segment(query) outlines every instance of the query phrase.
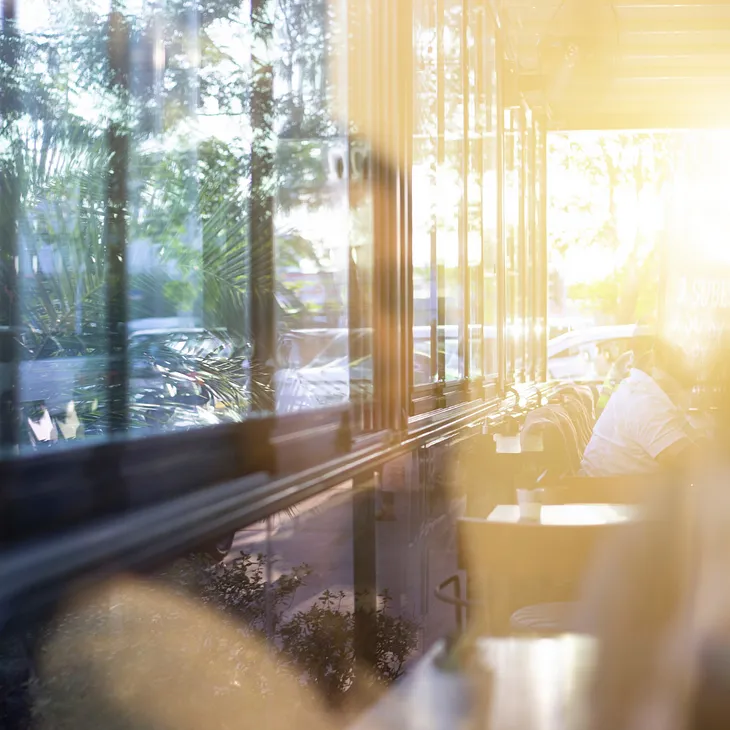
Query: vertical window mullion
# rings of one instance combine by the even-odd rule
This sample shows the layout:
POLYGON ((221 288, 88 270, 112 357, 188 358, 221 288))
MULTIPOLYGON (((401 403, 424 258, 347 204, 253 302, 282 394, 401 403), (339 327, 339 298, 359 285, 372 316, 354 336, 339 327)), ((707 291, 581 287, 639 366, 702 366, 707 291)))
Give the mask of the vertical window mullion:
MULTIPOLYGON (((445 45, 444 41, 445 25, 445 17, 444 0, 436 0, 437 8, 437 15, 436 19, 437 27, 437 170, 442 172, 445 161, 445 45)), ((445 267, 438 259, 438 222, 436 223, 432 244, 433 270, 435 276, 436 300, 436 350, 435 355, 437 368, 436 375, 438 382, 443 386, 446 378, 445 367, 445 351, 446 347, 445 334, 445 267)))
POLYGON ((497 89, 497 101, 498 107, 496 115, 497 123, 497 253, 497 326, 498 382, 500 392, 504 392, 507 384, 505 327, 506 323, 506 284, 505 280, 506 268, 505 181, 506 183, 505 154, 506 137, 505 132, 504 77, 504 65, 501 29, 495 29, 496 37, 497 89))
POLYGON ((462 97, 462 115, 463 133, 461 142, 462 152, 461 161, 462 191, 460 211, 459 242, 459 265, 463 299, 459 344, 460 353, 463 364, 463 377, 468 380, 470 376, 470 296, 470 278, 468 254, 468 234, 469 230, 468 213, 469 130, 469 100, 470 96, 469 79, 469 57, 467 45, 467 35, 469 0, 462 0, 460 58, 460 65, 462 97))
POLYGON ((252 73, 251 116, 252 139, 251 146, 251 180, 249 210, 250 220, 251 324, 253 347, 252 367, 256 376, 252 381, 254 407, 258 410, 274 412, 277 400, 273 391, 273 363, 275 352, 274 278, 275 274, 274 229, 274 185, 273 126, 274 110, 273 67, 267 53, 273 39, 272 0, 251 0, 250 15, 253 42, 251 58, 252 73))
POLYGON ((397 426, 402 429, 407 428, 413 373, 413 277, 412 254, 412 176, 413 104, 414 94, 413 79, 412 24, 413 14, 412 3, 408 0, 397 3, 398 28, 393 48, 394 54, 391 65, 405 65, 396 78, 395 96, 399 135, 398 148, 400 156, 399 173, 399 256, 398 323, 397 342, 399 351, 397 360, 399 380, 397 426), (409 49, 406 54, 398 51, 405 48, 409 49))
POLYGON ((526 203, 527 184, 526 173, 527 156, 526 151, 527 130, 525 108, 520 106, 518 112, 518 131, 520 142, 519 179, 519 193, 518 236, 517 240, 519 261, 518 282, 517 286, 518 298, 518 308, 516 313, 519 318, 521 364, 519 370, 519 376, 524 382, 526 374, 526 344, 525 327, 527 312, 527 269, 526 256, 527 252, 526 203))
MULTIPOLYGON (((107 381, 109 414, 108 425, 111 432, 123 432, 127 430, 128 390, 126 347, 127 343, 127 281, 126 260, 127 236, 127 173, 129 165, 129 134, 123 118, 111 120, 107 132, 108 158, 106 216, 107 335, 109 348, 109 372, 107 381)), ((129 89, 129 25, 120 11, 112 10, 109 20, 108 56, 111 74, 110 89, 117 102, 124 106, 128 103, 126 96, 129 89)))
POLYGON ((541 125, 539 159, 539 185, 540 195, 538 207, 539 220, 538 224, 539 246, 541 268, 539 275, 541 284, 540 299, 540 362, 541 366, 537 377, 542 381, 547 380, 547 350, 548 328, 548 279, 549 271, 548 264, 547 217, 547 130, 545 113, 541 117, 541 125))
POLYGON ((530 164, 530 176, 529 180, 530 198, 529 220, 530 226, 530 280, 531 284, 530 321, 529 335, 530 343, 530 380, 534 382, 537 378, 538 350, 537 343, 537 325, 539 318, 539 278, 542 273, 539 266, 540 261, 538 253, 539 249, 536 224, 537 210, 537 188, 536 149, 537 137, 536 132, 537 126, 536 117, 532 116, 529 154, 530 164))
MULTIPOLYGON (((14 450, 19 442, 19 399, 18 364, 16 334, 19 323, 18 278, 16 263, 18 259, 18 230, 21 197, 19 172, 11 160, 0 167, 0 275, 2 279, 0 287, 0 371, 0 447, 4 453, 14 450)), ((0 60, 10 71, 13 78, 17 72, 19 40, 16 23, 16 0, 3 0, 0 30, 0 60)), ((21 114, 20 96, 4 89, 0 101, 0 118, 10 121, 21 114)))
POLYGON ((482 381, 485 382, 488 373, 487 360, 487 346, 485 338, 486 313, 485 290, 486 265, 487 257, 486 253, 485 210, 484 198, 485 194, 485 137, 487 126, 484 116, 486 109, 486 88, 485 46, 488 36, 486 25, 487 21, 485 8, 477 8, 474 43, 475 47, 475 104, 474 111, 475 117, 476 147, 475 158, 480 194, 478 204, 479 213, 480 263, 476 270, 477 306, 480 344, 482 381))
MULTIPOLYGON (((387 349, 388 343, 386 329, 387 315, 386 294, 387 284, 384 260, 387 261, 388 215, 388 206, 390 189, 387 168, 387 161, 383 161, 383 153, 381 149, 374 149, 373 156, 374 223, 373 227, 374 237, 373 326, 374 427, 378 430, 387 427, 387 349)), ((382 3, 373 3, 373 42, 371 62, 373 66, 373 86, 380 89, 380 102, 372 111, 372 126, 375 136, 382 144, 383 116, 387 114, 387 97, 382 88, 384 81, 383 67, 384 63, 383 55, 387 47, 387 38, 384 33, 382 3)))

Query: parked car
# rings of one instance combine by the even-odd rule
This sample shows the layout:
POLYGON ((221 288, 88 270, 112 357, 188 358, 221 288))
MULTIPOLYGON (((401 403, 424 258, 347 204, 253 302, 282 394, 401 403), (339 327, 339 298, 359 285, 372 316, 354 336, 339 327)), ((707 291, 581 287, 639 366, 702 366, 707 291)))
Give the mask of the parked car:
POLYGON ((250 407, 250 344, 244 341, 235 341, 224 328, 208 329, 197 327, 171 329, 151 329, 139 330, 130 335, 130 349, 137 345, 150 347, 163 346, 185 358, 197 372, 218 409, 228 408, 243 411, 250 407))
MULTIPOLYGON (((179 421, 191 422, 189 418, 183 418, 183 414, 196 414, 199 410, 212 408, 211 396, 195 366, 194 362, 162 344, 157 343, 133 342, 128 347, 127 416, 130 429, 146 428, 163 429, 177 426, 179 421)), ((80 374, 73 391, 73 410, 80 427, 79 435, 90 435, 106 428, 109 420, 108 371, 89 369, 80 374)))
POLYGON ((548 374, 550 378, 562 380, 602 381, 606 376, 613 362, 622 354, 631 349, 632 340, 635 336, 651 334, 649 328, 628 324, 589 327, 581 330, 569 331, 550 340, 547 345, 548 365, 548 374))

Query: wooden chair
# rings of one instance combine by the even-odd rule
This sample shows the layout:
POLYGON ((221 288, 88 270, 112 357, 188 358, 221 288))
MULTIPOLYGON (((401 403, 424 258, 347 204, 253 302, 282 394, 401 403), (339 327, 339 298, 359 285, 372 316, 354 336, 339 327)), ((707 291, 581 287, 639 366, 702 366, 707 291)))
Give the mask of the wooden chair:
POLYGON ((466 604, 470 620, 477 620, 490 635, 524 630, 548 633, 567 631, 570 627, 568 620, 574 607, 565 601, 575 600, 582 580, 601 546, 612 539, 617 539, 627 523, 571 526, 491 522, 484 519, 464 518, 459 521, 459 566, 467 572, 466 604), (516 613, 517 609, 523 609, 522 618, 516 613))

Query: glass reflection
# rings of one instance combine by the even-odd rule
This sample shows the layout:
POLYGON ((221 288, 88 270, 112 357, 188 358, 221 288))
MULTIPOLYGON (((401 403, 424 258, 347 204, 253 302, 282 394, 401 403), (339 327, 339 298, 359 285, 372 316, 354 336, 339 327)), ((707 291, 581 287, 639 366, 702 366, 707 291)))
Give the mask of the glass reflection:
POLYGON ((513 378, 521 365, 520 347, 522 343, 521 328, 519 318, 520 304, 520 214, 521 210, 520 201, 521 136, 519 121, 519 110, 508 108, 505 112, 505 126, 504 207, 506 252, 505 269, 506 311, 506 328, 505 337, 508 377, 513 378))
POLYGON ((464 104, 469 103, 464 97, 464 56, 466 52, 462 42, 463 9, 461 0, 445 0, 443 4, 443 25, 441 29, 443 56, 441 72, 443 76, 443 137, 437 177, 438 222, 437 247, 437 260, 442 272, 440 287, 443 301, 445 332, 445 380, 456 380, 464 376, 464 316, 462 270, 466 263, 462 260, 461 241, 466 223, 464 212, 464 178, 466 166, 464 104))
POLYGON ((414 125, 412 147, 413 162, 412 171, 413 199, 421 201, 413 208, 412 257, 413 272, 414 348, 414 386, 423 385, 434 381, 438 376, 436 362, 432 355, 437 349, 438 305, 438 290, 436 260, 437 221, 436 216, 437 196, 436 191, 440 94, 438 70, 439 44, 435 1, 414 3, 413 32, 414 56, 414 125))
MULTIPOLYGON (((25 449, 110 435, 116 431, 168 431, 245 418, 252 411, 289 412, 350 399, 350 353, 331 350, 349 324, 350 248, 358 247, 362 299, 369 280, 372 208, 366 143, 353 143, 345 109, 336 108, 336 85, 347 83, 344 22, 338 4, 287 0, 192 3, 176 1, 18 0, 16 18, 4 19, 2 33, 0 162, 7 189, 3 194, 3 336, 12 339, 12 367, 4 369, 2 425, 4 446, 25 449), (330 353, 333 366, 345 357, 345 367, 311 377, 306 368, 330 353)), ((371 376, 362 366, 356 377, 362 397, 370 397, 371 376)))

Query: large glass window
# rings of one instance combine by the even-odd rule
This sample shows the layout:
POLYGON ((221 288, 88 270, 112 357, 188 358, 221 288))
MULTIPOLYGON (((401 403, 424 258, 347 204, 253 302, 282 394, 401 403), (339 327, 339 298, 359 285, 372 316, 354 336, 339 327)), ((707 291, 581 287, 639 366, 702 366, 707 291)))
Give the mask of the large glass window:
POLYGON ((440 286, 444 312, 445 380, 456 380, 464 376, 464 306, 462 273, 464 268, 462 240, 465 222, 464 214, 465 134, 465 105, 468 101, 464 94, 465 69, 462 25, 464 12, 461 0, 441 0, 440 7, 443 14, 443 24, 440 30, 443 58, 439 72, 443 82, 443 127, 440 133, 440 151, 437 168, 437 261, 440 273, 440 286))
POLYGON ((499 214, 497 193, 498 157, 498 101, 496 36, 489 13, 482 9, 481 26, 483 33, 478 45, 483 58, 479 65, 482 70, 482 83, 479 87, 483 100, 483 108, 479 114, 479 122, 484 125, 481 130, 482 138, 482 171, 481 182, 483 249, 483 269, 482 274, 484 301, 483 317, 484 331, 484 372, 487 377, 497 377, 499 359, 497 348, 497 313, 498 289, 497 285, 498 219, 499 214))
POLYGON ((525 113, 523 168, 523 225, 524 255, 522 261, 522 281, 523 289, 521 319, 521 332, 524 356, 523 379, 534 382, 535 350, 534 328, 536 320, 535 308, 537 301, 535 288, 538 274, 537 263, 537 240, 535 226, 535 193, 534 184, 535 164, 534 153, 535 149, 534 118, 532 111, 528 109, 525 113))
POLYGON ((471 378, 481 377, 484 373, 484 354, 483 307, 484 286, 483 265, 484 261, 483 200, 482 190, 484 183, 483 132, 486 110, 483 74, 483 31, 477 25, 480 19, 474 8, 470 8, 465 36, 467 57, 467 139, 468 163, 466 193, 467 206, 466 229, 467 272, 466 290, 468 326, 468 373, 471 378))
MULTIPOLYGON (((293 312, 278 308, 276 329, 279 355, 276 383, 276 411, 281 413, 339 403, 348 400, 352 375, 348 339, 348 281, 350 273, 350 236, 349 177, 361 178, 365 151, 349 145, 346 107, 333 115, 338 98, 332 81, 343 75, 338 73, 347 60, 342 47, 344 19, 335 3, 279 1, 275 12, 274 119, 276 200, 274 218, 276 285, 281 294, 295 300, 293 312)), ((369 212, 366 195, 359 195, 359 203, 369 212)), ((354 242, 362 256, 362 240, 354 242)), ((358 367, 358 380, 364 377, 363 367, 358 367)))
POLYGON ((414 2, 413 31, 414 59, 414 93, 412 157, 412 194, 413 198, 412 235, 414 375, 414 387, 435 381, 439 375, 435 355, 437 349, 438 307, 438 289, 436 264, 437 198, 436 192, 440 90, 438 73, 439 43, 435 1, 414 2))
POLYGON ((534 251, 533 289, 535 302, 533 310, 535 318, 533 339, 534 343, 534 368, 536 380, 543 380, 546 376, 547 316, 547 278, 548 274, 547 259, 545 188, 546 146, 546 134, 543 115, 535 117, 534 132, 534 175, 532 184, 534 191, 534 210, 533 215, 535 235, 534 251))
MULTIPOLYGON (((3 21, 0 162, 3 168, 3 328, 12 345, 3 375, 3 445, 24 447, 105 437, 114 432, 165 431, 242 419, 252 411, 284 413, 348 400, 353 378, 347 345, 343 356, 335 346, 349 326, 350 280, 354 278, 364 301, 371 267, 372 215, 367 146, 351 141, 345 95, 335 93, 347 80, 345 4, 284 0, 193 3, 170 1, 16 0, 16 18, 3 21)), ((356 373, 361 392, 369 396, 371 375, 364 366, 356 373)), ((361 316, 357 329, 367 330, 369 323, 361 316)))
POLYGON ((414 4, 414 32, 413 237, 414 385, 495 375, 497 367, 496 338, 496 247, 497 225, 496 178, 496 54, 494 32, 487 10, 452 0, 425 0, 414 4))
POLYGON ((522 158, 521 113, 519 109, 505 109, 504 152, 504 212, 505 234, 505 341, 508 379, 512 380, 522 365, 522 352, 523 340, 520 321, 521 301, 521 254, 522 192, 521 188, 522 158))

